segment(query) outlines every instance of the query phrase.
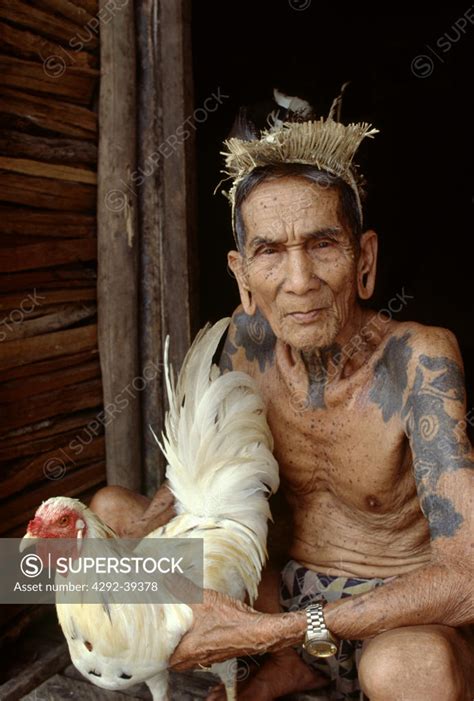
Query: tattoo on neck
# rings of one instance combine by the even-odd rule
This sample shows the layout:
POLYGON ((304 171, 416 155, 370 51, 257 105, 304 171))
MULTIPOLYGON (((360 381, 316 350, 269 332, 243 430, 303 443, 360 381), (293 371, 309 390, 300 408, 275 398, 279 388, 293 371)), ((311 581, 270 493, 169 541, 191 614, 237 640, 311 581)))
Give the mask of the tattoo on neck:
POLYGON ((308 405, 312 408, 326 408, 324 394, 330 372, 328 368, 332 367, 334 372, 341 360, 342 355, 340 345, 335 343, 330 346, 310 353, 302 352, 302 356, 308 375, 309 384, 308 393, 308 405))
POLYGON ((234 322, 236 330, 235 335, 235 344, 227 339, 221 358, 220 366, 222 370, 232 370, 232 360, 231 356, 236 353, 239 347, 244 349, 246 358, 250 362, 257 360, 259 366, 260 372, 264 372, 267 367, 271 367, 274 362, 274 355, 276 342, 276 338, 267 320, 258 308, 254 315, 248 315, 243 311, 234 316, 234 322))

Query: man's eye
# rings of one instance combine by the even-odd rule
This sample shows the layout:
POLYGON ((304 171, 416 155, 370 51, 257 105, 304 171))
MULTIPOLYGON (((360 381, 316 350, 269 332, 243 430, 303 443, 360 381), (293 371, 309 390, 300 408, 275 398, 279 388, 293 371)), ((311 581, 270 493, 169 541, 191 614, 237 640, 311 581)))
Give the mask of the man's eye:
POLYGON ((266 246, 268 247, 263 247, 257 251, 257 254, 270 255, 276 252, 276 248, 266 246))
POLYGON ((316 245, 317 248, 325 248, 330 246, 332 242, 328 241, 318 241, 316 245))

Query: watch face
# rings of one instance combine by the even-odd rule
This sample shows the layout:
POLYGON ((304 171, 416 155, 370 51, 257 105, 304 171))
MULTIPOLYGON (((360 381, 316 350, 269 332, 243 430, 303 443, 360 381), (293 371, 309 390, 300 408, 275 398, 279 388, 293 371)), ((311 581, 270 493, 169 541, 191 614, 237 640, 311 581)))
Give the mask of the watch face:
POLYGON ((329 657, 335 655, 337 652, 337 646, 333 643, 329 641, 321 640, 310 640, 305 643, 305 650, 310 654, 317 657, 329 657))

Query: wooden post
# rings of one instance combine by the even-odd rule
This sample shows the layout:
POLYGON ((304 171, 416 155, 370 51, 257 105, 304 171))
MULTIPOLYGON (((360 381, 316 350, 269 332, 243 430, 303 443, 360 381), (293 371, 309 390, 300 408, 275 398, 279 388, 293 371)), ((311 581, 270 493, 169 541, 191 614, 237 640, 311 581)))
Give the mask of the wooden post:
MULTIPOLYGON (((194 130, 188 126, 186 139, 181 128, 193 114, 192 76, 189 0, 137 0, 136 15, 139 69, 138 100, 138 165, 140 177, 134 186, 138 200, 140 228, 140 360, 142 370, 162 363, 164 340, 168 333, 171 338, 171 358, 176 371, 179 367, 192 339, 196 317, 193 306, 195 277, 193 273, 193 248, 195 221, 194 192, 194 130)), ((163 479, 165 464, 160 451, 149 429, 150 424, 158 435, 162 431, 164 421, 165 397, 163 375, 160 371, 141 394, 143 422, 142 443, 146 493, 151 496, 163 479)))
MULTIPOLYGON (((161 235, 160 228, 162 201, 161 174, 159 167, 150 160, 159 145, 160 137, 158 108, 160 101, 160 65, 158 36, 158 0, 139 0, 136 4, 136 17, 138 72, 137 118, 138 122, 137 161, 140 171, 146 173, 141 184, 136 186, 136 191, 139 210, 140 245, 140 361, 142 368, 154 364, 161 368, 163 353, 161 274, 161 235)), ((164 424, 163 390, 162 383, 163 376, 161 371, 149 384, 142 396, 142 450, 146 492, 152 496, 163 479, 165 467, 161 451, 153 437, 149 425, 159 436, 164 424)))
POLYGON ((161 143, 168 147, 163 149, 163 156, 162 262, 163 317, 165 333, 170 333, 172 343, 171 356, 175 368, 179 368, 192 339, 197 309, 195 289, 196 268, 195 193, 196 168, 195 157, 195 131, 198 125, 194 117, 194 105, 192 75, 191 18, 191 0, 160 0, 161 52, 161 143))
MULTIPOLYGON (((99 107, 99 169, 97 214, 98 220, 98 322, 99 346, 103 383, 105 422, 107 478, 109 484, 118 484, 137 490, 141 488, 141 459, 140 394, 143 389, 138 356, 138 292, 137 269, 139 245, 136 220, 136 200, 129 188, 136 166, 136 94, 135 23, 132 3, 127 3, 115 12, 111 21, 101 24, 101 77, 99 107)), ((101 7, 106 6, 106 0, 100 0, 101 7)))

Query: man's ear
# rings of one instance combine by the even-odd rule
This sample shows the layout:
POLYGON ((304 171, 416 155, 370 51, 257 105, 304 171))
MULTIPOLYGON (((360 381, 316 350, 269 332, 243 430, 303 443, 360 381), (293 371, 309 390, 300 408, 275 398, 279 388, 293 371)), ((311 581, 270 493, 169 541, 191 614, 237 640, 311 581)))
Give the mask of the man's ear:
POLYGON ((244 261, 242 255, 237 251, 229 251, 227 258, 229 267, 235 276, 237 281, 242 305, 246 314, 253 315, 256 311, 256 306, 248 284, 247 275, 244 266, 244 261))
POLYGON ((378 242, 378 238, 376 232, 372 230, 367 230, 361 235, 360 242, 360 250, 357 265, 357 284, 358 294, 361 299, 369 299, 373 293, 375 285, 377 260, 378 242))

